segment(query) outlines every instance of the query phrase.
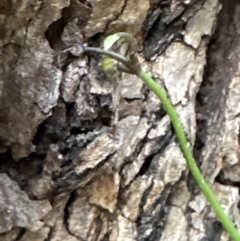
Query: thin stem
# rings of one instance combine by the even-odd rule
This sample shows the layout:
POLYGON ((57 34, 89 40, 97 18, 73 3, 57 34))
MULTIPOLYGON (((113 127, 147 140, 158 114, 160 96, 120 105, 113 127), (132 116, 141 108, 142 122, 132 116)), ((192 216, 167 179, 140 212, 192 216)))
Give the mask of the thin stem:
POLYGON ((192 154, 192 151, 186 137, 183 126, 182 125, 179 116, 176 111, 175 107, 173 106, 164 89, 152 79, 150 75, 142 71, 141 70, 139 76, 152 90, 156 94, 160 100, 164 108, 168 114, 174 127, 177 136, 179 141, 180 147, 186 160, 190 170, 192 174, 202 191, 204 195, 212 207, 222 224, 231 236, 233 240, 238 241, 240 240, 240 235, 238 231, 229 217, 224 211, 214 193, 208 184, 205 180, 197 165, 195 160, 192 154))
POLYGON ((212 190, 208 184, 205 180, 202 174, 197 165, 192 153, 192 151, 188 142, 182 125, 179 116, 167 95, 164 89, 152 79, 150 75, 142 71, 136 57, 132 56, 132 61, 119 54, 111 51, 107 51, 97 48, 85 47, 85 52, 94 52, 109 56, 114 59, 125 65, 127 71, 134 73, 140 77, 152 90, 158 97, 163 105, 170 118, 177 135, 179 142, 181 150, 187 162, 189 168, 194 178, 198 184, 204 195, 208 201, 215 212, 218 218, 222 223, 225 228, 234 241, 240 241, 240 234, 234 225, 230 218, 224 211, 220 203, 212 190))
POLYGON ((102 49, 98 48, 90 47, 84 47, 84 51, 87 52, 93 52, 105 55, 114 59, 126 65, 129 65, 130 64, 130 60, 126 58, 120 54, 116 53, 112 51, 106 51, 102 49))

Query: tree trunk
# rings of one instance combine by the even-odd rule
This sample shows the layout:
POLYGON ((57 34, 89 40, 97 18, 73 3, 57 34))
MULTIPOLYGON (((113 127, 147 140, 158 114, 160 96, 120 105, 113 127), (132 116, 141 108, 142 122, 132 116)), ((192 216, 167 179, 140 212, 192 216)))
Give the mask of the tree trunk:
POLYGON ((156 96, 135 76, 128 74, 119 74, 118 80, 110 80, 103 72, 100 65, 102 57, 93 53, 78 58, 62 52, 65 47, 79 43, 100 48, 106 35, 124 31, 132 34, 137 40, 139 47, 138 57, 145 70, 164 86, 177 109, 198 163, 222 204, 239 228, 240 224, 238 186, 240 181, 239 149, 240 79, 239 61, 240 51, 240 5, 239 1, 217 0, 172 0, 167 1, 145 0, 91 0, 87 1, 67 0, 34 1, 28 0, 1 0, 0 5, 0 156, 1 163, 0 170, 0 241, 78 241, 134 241, 167 241, 230 240, 190 174, 169 119, 156 96))

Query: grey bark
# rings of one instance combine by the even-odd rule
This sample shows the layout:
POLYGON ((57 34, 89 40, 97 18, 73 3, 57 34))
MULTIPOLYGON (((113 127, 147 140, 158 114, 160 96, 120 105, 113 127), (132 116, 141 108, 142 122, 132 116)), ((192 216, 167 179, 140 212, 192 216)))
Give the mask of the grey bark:
POLYGON ((139 46, 138 57, 145 70, 152 73, 155 79, 165 87, 178 112, 201 169, 215 191, 219 199, 238 227, 240 223, 238 207, 239 163, 239 105, 240 101, 239 52, 239 31, 240 5, 238 1, 216 0, 162 1, 148 0, 34 1, 28 0, 14 1, 2 0, 0 4, 0 158, 0 240, 40 241, 79 240, 118 241, 149 240, 153 241, 224 240, 230 239, 206 201, 189 172, 168 117, 156 97, 138 78, 128 74, 120 74, 117 82, 109 80, 100 67, 101 56, 93 54, 79 58, 62 53, 62 49, 75 43, 81 43, 91 46, 101 46, 104 36, 121 31, 129 32, 137 39, 139 46))

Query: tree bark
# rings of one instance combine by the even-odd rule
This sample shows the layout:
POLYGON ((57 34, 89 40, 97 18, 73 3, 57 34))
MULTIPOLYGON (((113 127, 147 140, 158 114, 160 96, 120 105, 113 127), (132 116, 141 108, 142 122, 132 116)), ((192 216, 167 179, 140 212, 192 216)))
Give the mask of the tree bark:
POLYGON ((156 96, 137 77, 127 74, 119 74, 118 80, 110 80, 103 72, 100 65, 102 57, 93 53, 78 58, 62 52, 66 47, 79 43, 100 48, 106 35, 124 31, 132 34, 137 40, 139 47, 138 57, 144 69, 152 74, 155 79, 164 86, 177 109, 201 170, 215 191, 220 201, 239 228, 240 226, 238 185, 240 181, 239 149, 240 79, 239 61, 240 51, 239 31, 240 5, 238 1, 216 0, 177 0, 167 1, 145 0, 91 0, 87 1, 67 0, 34 1, 28 0, 1 0, 0 5, 0 127, 0 240, 37 241, 94 241, 145 241, 230 240, 190 174, 169 119, 156 96))

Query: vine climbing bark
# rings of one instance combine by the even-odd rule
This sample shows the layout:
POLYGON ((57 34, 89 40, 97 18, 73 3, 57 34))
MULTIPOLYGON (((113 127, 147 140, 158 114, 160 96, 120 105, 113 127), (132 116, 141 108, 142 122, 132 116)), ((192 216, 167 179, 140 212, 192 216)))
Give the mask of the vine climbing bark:
POLYGON ((0 2, 0 161, 0 209, 0 240, 19 240, 23 241, 64 240, 72 241, 83 240, 162 240, 228 240, 228 236, 214 214, 189 172, 169 119, 157 97, 135 76, 125 73, 119 74, 114 83, 105 75, 100 65, 102 57, 94 53, 77 57, 68 52, 68 48, 78 43, 93 47, 101 47, 106 36, 118 32, 128 32, 136 38, 139 48, 138 57, 145 71, 152 73, 153 77, 166 89, 179 114, 189 141, 203 173, 214 189, 219 199, 238 227, 240 218, 238 208, 239 158, 239 79, 239 5, 238 1, 216 0, 165 1, 149 0, 95 0, 87 1, 65 0, 37 1, 23 0, 16 2, 6 0, 0 2))

